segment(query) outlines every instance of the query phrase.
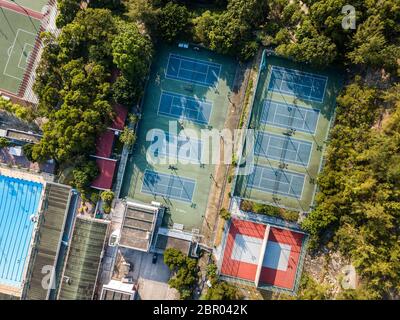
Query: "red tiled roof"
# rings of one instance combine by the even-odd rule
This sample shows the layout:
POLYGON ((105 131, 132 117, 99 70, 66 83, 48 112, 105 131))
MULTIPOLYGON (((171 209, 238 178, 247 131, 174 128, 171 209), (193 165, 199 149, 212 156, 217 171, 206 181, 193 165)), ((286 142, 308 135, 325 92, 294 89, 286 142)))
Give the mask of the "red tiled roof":
POLYGON ((96 156, 108 158, 111 156, 112 152, 113 144, 115 135, 113 130, 107 130, 99 136, 96 143, 96 156))
POLYGON ((94 188, 101 189, 111 189, 117 162, 116 160, 108 159, 104 159, 96 158, 96 162, 99 168, 100 173, 98 177, 93 181, 91 186, 94 188))
POLYGON ((119 104, 114 104, 113 107, 115 114, 116 114, 114 119, 111 125, 111 128, 118 130, 123 130, 128 113, 128 109, 124 106, 119 104))

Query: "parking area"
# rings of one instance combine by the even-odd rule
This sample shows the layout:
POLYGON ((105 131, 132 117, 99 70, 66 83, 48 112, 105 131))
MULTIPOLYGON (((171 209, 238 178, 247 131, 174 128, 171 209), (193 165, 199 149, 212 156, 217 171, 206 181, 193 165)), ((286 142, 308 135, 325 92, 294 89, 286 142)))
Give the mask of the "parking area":
POLYGON ((134 268, 130 274, 138 285, 138 299, 143 300, 172 300, 177 299, 178 294, 175 289, 169 288, 168 283, 171 274, 169 268, 164 264, 162 255, 158 255, 157 261, 154 265, 152 261, 153 257, 153 253, 146 253, 124 248, 120 248, 120 251, 123 256, 125 261, 129 263, 134 268))

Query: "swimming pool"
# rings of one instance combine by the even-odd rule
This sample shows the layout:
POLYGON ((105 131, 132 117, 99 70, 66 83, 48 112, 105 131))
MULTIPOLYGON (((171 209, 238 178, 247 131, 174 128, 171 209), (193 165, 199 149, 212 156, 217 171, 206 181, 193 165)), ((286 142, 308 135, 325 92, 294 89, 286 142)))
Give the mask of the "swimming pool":
POLYGON ((34 227, 34 222, 31 221, 31 215, 36 214, 39 209, 39 205, 43 186, 39 183, 0 175, 0 284, 17 287, 21 286, 24 268, 28 253, 34 227))

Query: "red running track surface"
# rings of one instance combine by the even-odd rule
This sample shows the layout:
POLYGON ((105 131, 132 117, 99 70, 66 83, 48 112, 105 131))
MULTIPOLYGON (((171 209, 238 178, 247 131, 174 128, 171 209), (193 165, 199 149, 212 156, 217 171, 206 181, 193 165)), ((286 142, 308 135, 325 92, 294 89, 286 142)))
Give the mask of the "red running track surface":
POLYGON ((17 12, 26 16, 29 16, 34 18, 40 20, 43 18, 43 14, 21 6, 12 2, 4 0, 0 0, 0 7, 17 12))

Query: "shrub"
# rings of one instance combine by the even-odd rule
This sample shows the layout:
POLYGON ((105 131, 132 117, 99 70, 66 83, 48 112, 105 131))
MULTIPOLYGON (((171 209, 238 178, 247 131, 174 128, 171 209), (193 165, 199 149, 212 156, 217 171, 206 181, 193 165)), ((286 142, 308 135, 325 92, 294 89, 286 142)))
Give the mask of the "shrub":
POLYGON ((72 183, 73 185, 80 193, 85 194, 85 192, 87 188, 90 184, 97 176, 99 172, 99 170, 95 161, 88 161, 78 166, 73 170, 73 179, 72 183))
POLYGON ((129 80, 123 76, 119 76, 112 86, 113 96, 114 100, 118 103, 126 106, 130 106, 136 103, 142 93, 143 87, 142 81, 135 83, 129 80))
POLYGON ((125 144, 129 146, 131 146, 135 143, 136 139, 136 135, 134 131, 128 127, 124 127, 124 129, 120 136, 120 141, 125 144))
POLYGON ((102 200, 102 201, 106 202, 111 203, 114 198, 114 194, 113 192, 109 190, 106 190, 102 192, 100 196, 102 200))
POLYGON ((99 201, 100 197, 98 192, 92 192, 90 196, 90 201, 95 204, 96 203, 99 201))
POLYGON ((209 264, 206 268, 206 271, 207 277, 211 279, 215 279, 217 276, 217 266, 213 263, 209 264))
POLYGON ((222 219, 227 220, 229 220, 231 218, 231 214, 230 213, 227 209, 223 208, 219 211, 221 212, 219 213, 222 219))
POLYGON ((0 137, 0 148, 4 148, 10 146, 11 144, 9 140, 3 137, 0 137))
POLYGON ((34 144, 29 143, 27 144, 26 144, 22 147, 23 153, 28 160, 32 162, 34 162, 32 155, 32 152, 34 144))
POLYGON ((189 13, 186 7, 182 6, 169 2, 166 6, 162 8, 159 17, 159 27, 161 36, 165 41, 170 43, 174 41, 183 34, 187 31, 189 23, 189 13))
POLYGON ((104 202, 102 207, 103 211, 105 214, 109 214, 111 211, 111 207, 108 203, 104 202))
POLYGON ((197 281, 198 275, 198 269, 196 260, 188 257, 184 254, 178 250, 174 248, 168 248, 164 253, 164 263, 168 266, 170 270, 174 272, 174 276, 170 279, 168 283, 171 287, 176 289, 180 294, 180 299, 189 299, 192 295, 194 287, 197 281))
POLYGON ((254 203, 248 200, 243 200, 241 203, 241 210, 248 212, 253 212, 253 205, 254 203))
POLYGON ((230 284, 224 281, 214 281, 211 288, 208 289, 205 298, 207 300, 235 300, 239 298, 239 294, 237 288, 230 284))

